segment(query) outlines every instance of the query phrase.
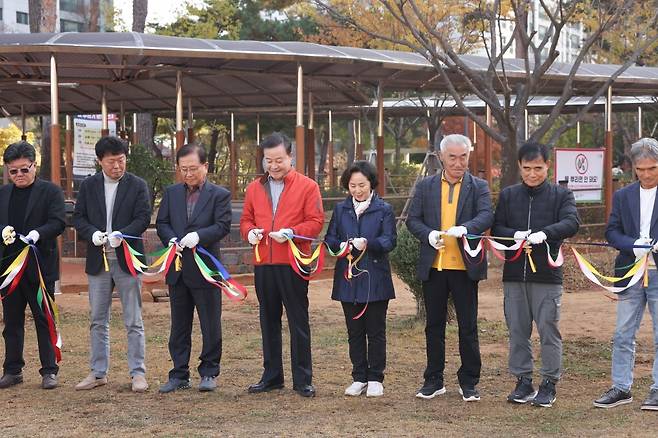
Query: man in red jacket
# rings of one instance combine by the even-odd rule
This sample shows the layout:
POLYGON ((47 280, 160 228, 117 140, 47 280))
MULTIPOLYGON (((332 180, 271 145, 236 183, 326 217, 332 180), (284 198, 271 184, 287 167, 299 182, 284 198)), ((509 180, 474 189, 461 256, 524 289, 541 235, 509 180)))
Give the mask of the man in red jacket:
MULTIPOLYGON (((263 345, 264 371, 260 381, 248 387, 249 393, 260 393, 282 388, 284 383, 282 355, 281 319, 283 306, 285 306, 290 332, 291 365, 293 376, 293 389, 304 397, 312 397, 316 394, 312 382, 312 368, 308 306, 308 282, 297 275, 290 265, 288 257, 288 238, 295 235, 316 238, 323 228, 324 216, 319 188, 315 181, 295 171, 292 166, 291 142, 284 134, 274 133, 263 140, 260 146, 264 153, 267 174, 249 184, 246 190, 243 212, 240 223, 241 236, 252 245, 259 245, 260 261, 254 260, 255 287, 260 306, 259 311, 263 345)), ((310 253, 310 241, 294 239, 303 252, 310 253)))

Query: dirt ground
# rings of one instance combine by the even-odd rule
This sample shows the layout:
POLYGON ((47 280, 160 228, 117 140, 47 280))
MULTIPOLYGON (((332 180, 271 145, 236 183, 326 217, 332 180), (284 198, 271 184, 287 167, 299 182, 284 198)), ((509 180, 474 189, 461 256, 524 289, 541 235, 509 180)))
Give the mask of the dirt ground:
MULTIPOLYGON (((592 401, 609 386, 610 341, 614 327, 615 306, 597 290, 582 290, 564 295, 561 322, 565 354, 563 378, 558 387, 558 400, 551 410, 506 404, 505 397, 515 384, 507 372, 507 339, 503 316, 500 272, 492 269, 489 280, 480 284, 480 338, 483 361, 481 384, 482 402, 465 404, 459 396, 456 375, 459 362, 455 325, 448 327, 446 378, 447 394, 428 401, 414 398, 421 381, 425 362, 424 327, 413 319, 416 304, 407 289, 396 279, 397 299, 390 303, 388 318, 388 362, 384 397, 375 399, 343 397, 343 390, 351 381, 345 326, 340 306, 329 299, 331 280, 313 281, 310 290, 314 377, 318 397, 306 400, 292 391, 289 378, 283 390, 261 395, 246 394, 246 387, 259 379, 261 371, 261 346, 256 299, 251 286, 249 299, 240 305, 225 300, 222 317, 224 346, 218 390, 213 393, 200 393, 195 389, 160 396, 156 389, 166 378, 170 363, 167 348, 170 309, 167 303, 144 303, 144 314, 147 338, 147 377, 152 388, 145 394, 131 394, 126 366, 126 346, 118 299, 114 302, 111 332, 112 360, 109 385, 86 392, 76 392, 72 387, 88 373, 88 323, 86 294, 69 293, 57 297, 62 313, 61 329, 64 341, 59 388, 49 392, 39 389, 38 358, 33 327, 27 327, 25 383, 0 392, 2 436, 216 436, 528 436, 551 435, 584 436, 658 436, 658 414, 638 409, 649 389, 654 348, 649 314, 645 314, 638 340, 633 404, 606 411, 592 407, 592 401)), ((200 348, 199 329, 196 323, 192 358, 197 358, 200 348)), ((284 360, 290 377, 286 335, 284 339, 284 360)), ((198 376, 194 376, 193 385, 198 385, 198 376)))

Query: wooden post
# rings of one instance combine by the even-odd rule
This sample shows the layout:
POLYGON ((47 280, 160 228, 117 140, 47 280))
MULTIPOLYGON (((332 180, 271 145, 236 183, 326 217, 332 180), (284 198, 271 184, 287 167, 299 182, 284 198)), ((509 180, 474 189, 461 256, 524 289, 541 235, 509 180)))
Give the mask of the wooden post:
POLYGON ((264 154, 262 149, 260 146, 260 117, 261 116, 257 115, 256 128, 256 174, 264 174, 265 170, 263 166, 263 162, 264 154))
POLYGON ((380 83, 377 90, 378 106, 378 121, 377 128, 376 151, 377 152, 376 161, 378 176, 378 185, 377 189, 380 196, 384 196, 386 193, 386 181, 384 163, 384 138, 383 134, 384 130, 383 123, 383 88, 381 83, 380 83))
POLYGON ((194 143, 195 140, 194 123, 192 105, 192 99, 188 97, 188 118, 187 135, 188 139, 187 140, 188 143, 194 143))
POLYGON ((297 71, 297 103, 296 110, 295 147, 296 158, 295 167, 298 172, 304 173, 305 167, 305 156, 304 152, 305 148, 303 118, 303 70, 301 64, 298 64, 297 71))
POLYGON ((137 113, 133 113, 132 130, 132 143, 133 145, 138 143, 137 124, 137 113))
POLYGON ((578 121, 576 127, 576 147, 579 148, 581 147, 581 128, 580 121, 578 121))
POLYGON ((314 111, 312 99, 312 93, 309 92, 308 97, 308 128, 306 131, 306 154, 305 154, 307 166, 306 167, 306 174, 310 179, 315 179, 315 145, 314 122, 314 111))
POLYGON ((108 113, 106 95, 106 90, 105 86, 101 86, 101 123, 102 121, 101 128, 101 137, 109 136, 108 113))
POLYGON ((229 154, 230 182, 231 193, 235 196, 237 192, 237 185, 238 163, 237 150, 235 142, 235 134, 234 113, 230 113, 230 131, 229 154))
MULTIPOLYGON (((477 175, 478 160, 477 157, 477 125, 474 120, 472 123, 473 134, 472 135, 472 151, 469 157, 469 172, 473 175, 477 175)), ((429 129, 428 131, 428 141, 429 139, 429 129)))
POLYGON ((613 159, 613 136, 611 120, 612 122, 612 88, 611 85, 608 89, 606 103, 606 121, 605 144, 604 176, 605 180, 605 200, 605 209, 606 221, 609 217, 612 209, 613 187, 612 175, 613 159))
MULTIPOLYGON (((484 159, 485 163, 485 171, 486 179, 490 188, 492 187, 493 178, 492 171, 492 149, 491 138, 485 131, 484 136, 484 147, 485 155, 484 159)), ((486 123, 488 127, 491 127, 491 111, 490 107, 486 104, 486 123)))
MULTIPOLYGON (((176 148, 175 152, 177 152, 185 143, 185 133, 183 129, 183 102, 182 79, 182 72, 177 70, 176 91, 176 148)), ((173 154, 175 157, 175 153, 173 154)))
POLYGON ((361 130, 361 122, 360 118, 355 121, 355 128, 356 132, 355 139, 356 143, 355 154, 355 160, 364 160, 364 152, 363 154, 364 145, 362 141, 361 130))
POLYGON ((72 142, 73 138, 72 123, 71 116, 67 115, 66 117, 65 144, 65 164, 66 176, 65 193, 67 199, 73 199, 73 163, 72 142))
POLYGON ((22 106, 21 104, 21 140, 25 141, 27 140, 26 129, 26 117, 23 104, 22 106))
POLYGON ((333 111, 329 110, 328 115, 328 133, 327 156, 327 164, 329 179, 329 189, 335 187, 334 183, 335 179, 334 162, 334 154, 332 118, 332 112, 333 111))
POLYGON ((58 121, 59 114, 58 99, 58 87, 57 66, 55 57, 51 54, 50 73, 51 110, 51 170, 51 181, 58 186, 61 186, 61 156, 60 133, 60 127, 58 121))
POLYGON ((638 139, 642 138, 643 133, 642 118, 642 107, 640 106, 638 106, 638 139))

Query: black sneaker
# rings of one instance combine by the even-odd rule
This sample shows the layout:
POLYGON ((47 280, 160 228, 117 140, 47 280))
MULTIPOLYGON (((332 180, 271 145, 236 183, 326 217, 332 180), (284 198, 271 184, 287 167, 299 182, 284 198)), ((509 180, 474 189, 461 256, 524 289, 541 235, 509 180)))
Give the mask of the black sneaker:
POLYGON ((544 379, 540 385, 537 395, 532 399, 531 404, 538 407, 552 407, 552 406, 556 399, 556 392, 555 383, 548 379, 544 379))
POLYGON ((514 390, 508 395, 507 400, 510 402, 515 403, 524 404, 534 399, 537 393, 532 384, 532 378, 523 376, 518 378, 516 386, 514 390))
POLYGON ((647 410, 658 411, 658 389, 651 389, 649 394, 647 398, 643 403, 641 407, 642 410, 647 410))
POLYGON ((463 400, 467 402, 481 401, 480 400, 480 394, 477 388, 469 386, 460 386, 459 391, 460 395, 462 395, 463 400))
POLYGON ((430 399, 434 398, 435 396, 445 394, 446 390, 444 385, 442 381, 426 381, 423 386, 416 395, 417 398, 430 399))
POLYGON ((625 404, 631 403, 634 400, 630 391, 625 392, 617 388, 613 387, 608 390, 598 399, 593 402, 595 407, 604 408, 611 408, 625 404))

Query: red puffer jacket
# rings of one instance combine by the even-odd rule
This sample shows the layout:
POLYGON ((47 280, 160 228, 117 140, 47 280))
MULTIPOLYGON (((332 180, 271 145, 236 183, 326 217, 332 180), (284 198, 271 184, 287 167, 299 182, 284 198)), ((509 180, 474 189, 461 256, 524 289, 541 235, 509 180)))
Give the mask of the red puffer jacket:
MULTIPOLYGON (((277 231, 283 228, 291 228, 296 235, 314 238, 318 236, 323 227, 324 215, 319 188, 315 181, 291 169, 289 173, 284 177, 284 188, 279 199, 276 214, 272 214, 272 203, 267 175, 256 180, 249 184, 246 190, 243 211, 240 222, 240 230, 242 238, 246 240, 250 230, 255 228, 264 229, 264 236, 259 247, 260 263, 254 259, 254 264, 289 264, 287 243, 281 244, 268 237, 269 231, 277 231)), ((311 248, 309 241, 296 239, 295 242, 302 251, 308 254, 311 248)))

